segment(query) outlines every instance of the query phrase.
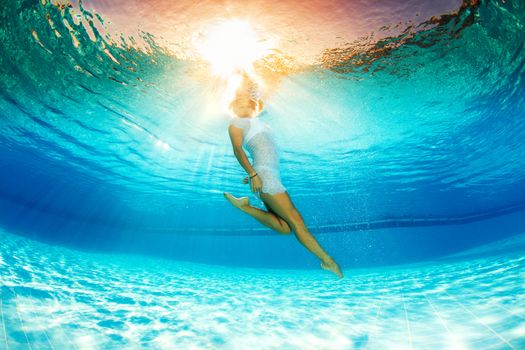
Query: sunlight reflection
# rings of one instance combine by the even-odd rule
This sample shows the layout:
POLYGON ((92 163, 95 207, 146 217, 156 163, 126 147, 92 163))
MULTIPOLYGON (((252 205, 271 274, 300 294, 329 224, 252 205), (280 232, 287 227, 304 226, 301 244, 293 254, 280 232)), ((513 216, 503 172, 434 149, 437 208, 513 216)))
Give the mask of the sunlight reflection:
POLYGON ((207 28, 197 36, 194 44, 201 56, 210 63, 214 74, 227 78, 236 70, 242 70, 251 71, 253 63, 260 58, 268 54, 270 48, 274 46, 273 40, 266 40, 261 38, 255 31, 250 23, 246 21, 235 19, 216 23, 207 28))
POLYGON ((166 151, 170 149, 170 145, 165 142, 161 140, 157 140, 156 145, 157 146, 166 151))

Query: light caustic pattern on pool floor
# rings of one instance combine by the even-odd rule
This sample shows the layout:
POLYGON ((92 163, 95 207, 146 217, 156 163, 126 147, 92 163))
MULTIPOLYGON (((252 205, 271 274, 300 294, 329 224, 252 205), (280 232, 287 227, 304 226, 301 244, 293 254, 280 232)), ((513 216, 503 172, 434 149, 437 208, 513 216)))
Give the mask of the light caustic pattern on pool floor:
POLYGON ((389 268, 346 270, 347 277, 340 281, 321 271, 276 270, 220 267, 134 256, 87 253, 36 242, 0 231, 1 252, 0 349, 301 349, 525 349, 525 258, 522 252, 460 261, 445 261, 389 268))

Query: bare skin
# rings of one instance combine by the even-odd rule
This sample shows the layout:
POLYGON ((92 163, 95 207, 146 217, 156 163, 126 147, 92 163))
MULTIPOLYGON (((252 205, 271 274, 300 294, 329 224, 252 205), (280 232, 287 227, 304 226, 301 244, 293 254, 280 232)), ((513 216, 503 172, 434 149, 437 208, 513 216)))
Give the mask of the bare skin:
POLYGON ((292 202, 287 192, 272 195, 264 192, 260 192, 260 197, 270 210, 275 212, 261 210, 250 205, 248 197, 237 198, 225 192, 224 195, 233 205, 242 211, 253 217, 264 225, 282 234, 289 234, 293 231, 299 241, 311 252, 321 260, 321 268, 331 271, 342 279, 343 275, 340 268, 333 258, 328 255, 309 231, 304 222, 301 215, 292 202))
MULTIPOLYGON (((257 208, 250 205, 248 197, 237 198, 228 193, 224 192, 225 198, 234 206, 257 220, 262 224, 282 234, 290 234, 294 232, 296 237, 306 248, 320 259, 322 268, 331 271, 342 279, 343 275, 340 268, 333 258, 327 254, 307 228, 301 215, 293 203, 288 192, 272 194, 262 192, 262 182, 251 165, 242 147, 242 130, 232 125, 229 127, 229 133, 235 155, 241 165, 251 177, 250 186, 252 192, 258 192, 268 211, 257 208)), ((262 109, 262 102, 251 99, 248 96, 238 95, 231 106, 232 111, 239 117, 252 117, 262 109)), ((245 178, 243 182, 247 183, 249 179, 245 178)))

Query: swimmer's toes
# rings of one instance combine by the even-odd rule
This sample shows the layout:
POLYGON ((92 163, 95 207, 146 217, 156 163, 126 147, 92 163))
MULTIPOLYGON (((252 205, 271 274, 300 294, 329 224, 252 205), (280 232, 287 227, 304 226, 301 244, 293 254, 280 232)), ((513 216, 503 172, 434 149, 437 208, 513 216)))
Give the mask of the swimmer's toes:
POLYGON ((228 201, 230 201, 231 204, 238 208, 240 208, 249 205, 249 201, 248 197, 243 197, 237 198, 232 195, 228 193, 224 192, 223 194, 228 201))
POLYGON ((337 275, 339 278, 343 278, 343 275, 341 270, 337 263, 333 260, 332 260, 328 262, 321 262, 321 267, 326 270, 330 271, 337 275))

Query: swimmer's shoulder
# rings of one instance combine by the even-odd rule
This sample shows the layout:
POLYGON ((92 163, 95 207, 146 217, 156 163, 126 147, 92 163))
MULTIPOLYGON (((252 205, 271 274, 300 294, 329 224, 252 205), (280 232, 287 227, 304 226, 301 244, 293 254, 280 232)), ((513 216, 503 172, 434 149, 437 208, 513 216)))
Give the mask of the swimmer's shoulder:
POLYGON ((229 121, 229 125, 241 125, 243 126, 248 124, 249 122, 250 124, 250 119, 254 119, 252 118, 246 118, 234 116, 235 117, 231 117, 229 121))
POLYGON ((235 116, 233 117, 231 117, 228 124, 228 129, 231 133, 232 130, 235 131, 235 129, 240 129, 244 130, 244 129, 246 126, 246 121, 242 120, 246 118, 242 118, 235 116))

